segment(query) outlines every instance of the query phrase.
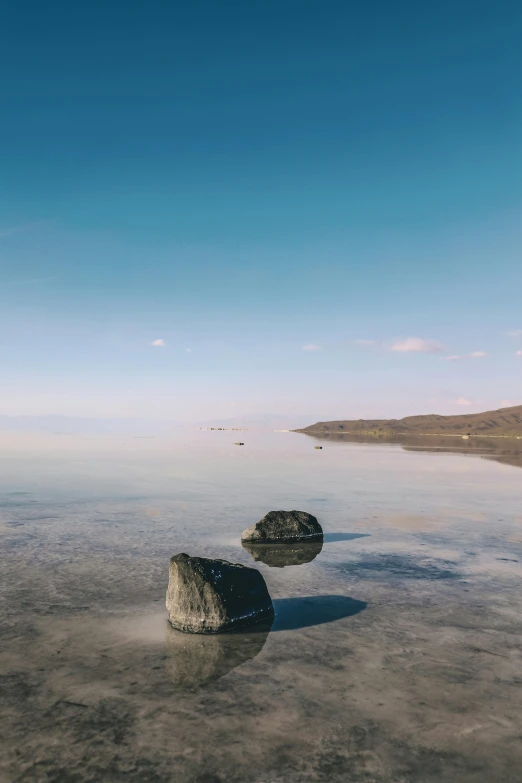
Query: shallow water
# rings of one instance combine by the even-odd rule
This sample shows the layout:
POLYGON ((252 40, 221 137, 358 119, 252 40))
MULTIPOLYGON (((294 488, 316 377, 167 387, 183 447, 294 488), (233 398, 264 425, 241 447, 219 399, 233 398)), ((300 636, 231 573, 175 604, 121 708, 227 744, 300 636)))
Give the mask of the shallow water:
POLYGON ((480 458, 481 450, 447 441, 449 445, 321 442, 292 433, 241 433, 245 446, 234 446, 234 432, 196 432, 169 438, 91 437, 0 433, 0 545, 2 549, 0 668, 0 780, 5 781, 171 781, 208 783, 296 783, 303 781, 519 783, 522 758, 522 630, 522 473, 515 458, 498 452, 497 461, 480 458), (167 626, 164 605, 170 555, 180 551, 233 560, 261 569, 275 603, 275 622, 246 632, 208 637, 184 635, 167 626), (242 548, 240 532, 273 508, 299 508, 317 515, 326 533, 323 548, 290 547, 289 553, 242 548))

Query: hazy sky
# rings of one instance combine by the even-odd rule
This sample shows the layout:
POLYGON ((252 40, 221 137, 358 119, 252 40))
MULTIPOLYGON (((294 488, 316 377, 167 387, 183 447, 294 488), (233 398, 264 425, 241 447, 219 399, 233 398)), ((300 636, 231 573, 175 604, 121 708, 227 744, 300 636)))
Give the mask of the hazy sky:
POLYGON ((261 0, 142 0, 6 1, 0 19, 1 124, 0 139, 0 413, 85 415, 192 419, 274 412, 336 417, 387 416, 436 411, 452 413, 522 402, 521 206, 522 142, 522 11, 519 1, 261 0))

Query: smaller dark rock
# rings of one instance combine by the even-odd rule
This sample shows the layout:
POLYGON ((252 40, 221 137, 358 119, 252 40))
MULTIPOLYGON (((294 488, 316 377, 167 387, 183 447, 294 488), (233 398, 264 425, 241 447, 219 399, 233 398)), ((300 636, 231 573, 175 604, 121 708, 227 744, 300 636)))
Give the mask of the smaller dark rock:
POLYGON ((293 510, 291 511, 270 511, 265 517, 242 533, 242 541, 250 541, 259 543, 278 542, 292 542, 316 540, 323 540, 323 530, 315 517, 307 512, 293 510))
POLYGON ((320 446, 315 446, 314 449, 320 450, 324 447, 320 446))
POLYGON ((190 633, 218 633, 272 619, 274 615, 273 605, 264 580, 258 570, 223 560, 216 560, 200 557, 191 557, 183 552, 170 558, 169 581, 166 599, 166 604, 171 625, 179 630, 190 633))
POLYGON ((244 445, 244 442, 235 442, 234 446, 235 445, 242 446, 244 445))

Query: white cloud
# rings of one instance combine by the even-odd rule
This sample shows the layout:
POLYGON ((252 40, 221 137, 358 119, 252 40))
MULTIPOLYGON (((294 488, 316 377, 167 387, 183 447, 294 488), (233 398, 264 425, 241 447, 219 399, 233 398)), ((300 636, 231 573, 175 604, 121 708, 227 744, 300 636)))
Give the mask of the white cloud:
POLYGON ((321 346, 316 344, 310 344, 302 346, 303 350, 308 351, 317 351, 321 349, 321 346))
POLYGON ((352 341, 352 342, 359 345, 366 346, 370 346, 375 345, 375 341, 374 340, 364 339, 356 339, 352 341))
POLYGON ((507 332, 507 335, 511 337, 521 337, 522 335, 522 329, 518 329, 516 330, 512 330, 507 332))
POLYGON ((184 350, 188 353, 191 353, 192 351, 192 349, 191 348, 187 348, 184 350))
POLYGON ((411 352, 432 353, 444 351, 445 347, 439 342, 434 340, 430 340, 419 338, 411 337, 401 340, 399 340, 392 344, 391 350, 397 352, 411 352))
POLYGON ((464 406, 468 406, 472 404, 469 400, 463 397, 462 397, 457 400, 457 404, 460 405, 464 406))
POLYGON ((488 356, 487 352, 480 351, 476 351, 469 354, 463 355, 452 355, 444 357, 441 357, 442 360, 447 361, 454 361, 463 360, 471 358, 473 359, 478 358, 482 358, 488 356))
POLYGON ((521 357, 522 357, 522 350, 518 350, 515 355, 521 357))
POLYGON ((151 342, 151 345, 155 347, 164 347, 166 343, 165 344, 165 340, 160 338, 161 339, 155 339, 155 340, 151 342))

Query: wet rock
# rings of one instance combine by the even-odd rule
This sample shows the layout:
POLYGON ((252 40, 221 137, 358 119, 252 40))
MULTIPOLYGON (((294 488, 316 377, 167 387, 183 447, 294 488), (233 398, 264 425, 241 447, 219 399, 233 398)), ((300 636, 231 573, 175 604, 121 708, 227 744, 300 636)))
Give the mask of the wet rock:
POLYGON ((179 630, 189 633, 219 633, 274 618, 274 611, 271 599, 263 577, 256 569, 222 560, 216 560, 200 557, 191 557, 183 552, 172 557, 170 561, 169 576, 166 604, 171 625, 179 630))
POLYGON ((242 544, 244 549, 250 554, 255 561, 262 562, 271 567, 281 568, 289 566, 301 565, 313 561, 322 550, 323 544, 323 540, 313 540, 308 542, 296 543, 275 543, 259 544, 246 541, 242 544))
POLYGON ((166 674, 172 685, 182 690, 196 690, 220 679, 237 667, 258 655, 262 650, 272 626, 272 620, 258 623, 249 628, 222 634, 190 635, 176 630, 167 624, 166 637, 167 658, 166 663, 166 674))
POLYGON ((242 541, 249 541, 261 543, 289 541, 293 542, 311 540, 322 540, 323 536, 322 529, 316 517, 306 512, 293 510, 291 511, 270 511, 265 517, 242 533, 242 541))

